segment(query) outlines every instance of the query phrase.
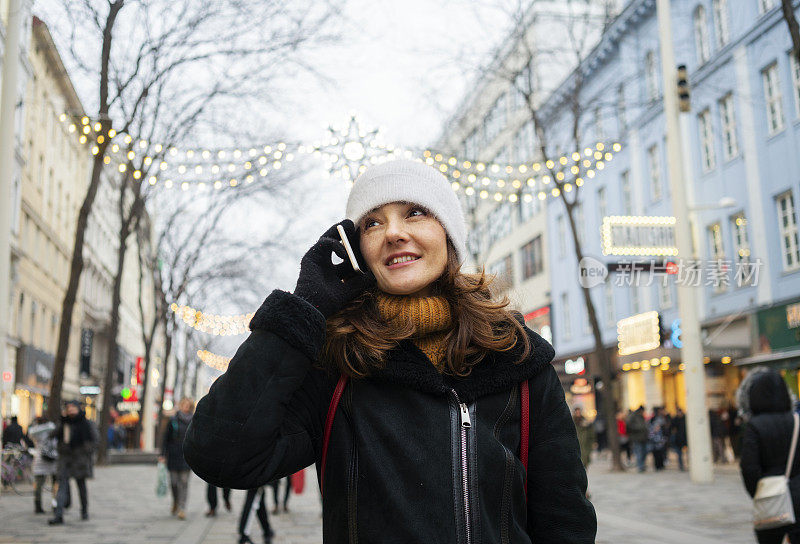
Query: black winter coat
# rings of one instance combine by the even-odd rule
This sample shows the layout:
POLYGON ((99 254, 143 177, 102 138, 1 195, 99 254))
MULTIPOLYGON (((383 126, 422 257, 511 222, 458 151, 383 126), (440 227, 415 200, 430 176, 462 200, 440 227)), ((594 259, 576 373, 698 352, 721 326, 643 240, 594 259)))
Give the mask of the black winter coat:
POLYGON ((182 446, 186 436, 189 424, 191 420, 191 414, 185 415, 179 411, 170 419, 164 432, 164 436, 162 444, 162 454, 166 459, 167 469, 170 471, 188 471, 190 468, 184 457, 182 446))
POLYGON ((73 419, 63 416, 61 425, 56 431, 58 458, 58 466, 57 470, 59 477, 69 477, 78 479, 93 478, 94 455, 99 439, 97 428, 93 423, 85 418, 85 414, 82 410, 78 416, 73 419), (65 426, 70 426, 70 442, 65 442, 65 426))
MULTIPOLYGON (((745 486, 751 497, 755 494, 759 478, 766 476, 782 475, 785 471, 790 447, 793 428, 793 417, 791 412, 783 413, 764 413, 753 416, 745 426, 741 454, 740 467, 745 486)), ((799 443, 790 474, 790 486, 796 519, 800 520, 800 460, 800 445, 799 443)))
MULTIPOLYGON (((391 352, 385 368, 366 379, 350 379, 333 422, 323 485, 323 540, 328 543, 360 542, 381 543, 594 543, 597 517, 585 494, 587 481, 572 420, 558 377, 550 362, 554 353, 551 345, 529 330, 534 352, 523 364, 514 365, 515 353, 494 353, 475 367, 469 377, 459 379, 439 374, 423 353, 407 340, 391 352), (518 457, 520 449, 520 383, 527 378, 530 389, 530 441, 527 476, 518 457), (461 427, 462 408, 468 410, 471 427, 461 427)), ((288 475, 316 462, 319 479, 324 421, 337 377, 311 367, 324 341, 324 317, 301 298, 277 290, 270 295, 252 320, 253 333, 239 348, 226 373, 213 384, 208 395, 199 402, 183 448, 190 467, 205 480, 216 486, 249 489, 288 475)))

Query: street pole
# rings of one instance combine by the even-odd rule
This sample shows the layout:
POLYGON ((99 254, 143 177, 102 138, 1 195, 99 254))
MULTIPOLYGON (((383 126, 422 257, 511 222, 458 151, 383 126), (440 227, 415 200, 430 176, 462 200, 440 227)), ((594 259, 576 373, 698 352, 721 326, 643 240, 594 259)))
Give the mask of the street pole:
POLYGON ((0 403, 5 411, 9 396, 8 389, 13 387, 16 378, 13 374, 12 362, 8 355, 8 340, 11 309, 10 276, 11 270, 10 247, 12 212, 12 190, 16 165, 15 154, 16 143, 15 126, 15 112, 18 96, 19 59, 23 9, 22 0, 10 0, 8 8, 5 46, 2 73, 2 87, 0 87, 0 369, 3 373, 12 372, 13 379, 7 383, 4 377, 0 383, 0 403))
MULTIPOLYGON (((677 284, 679 314, 681 319, 682 339, 681 357, 685 368, 684 373, 687 401, 686 421, 691 479, 696 483, 710 483, 713 479, 713 468, 711 456, 711 441, 706 400, 705 375, 698 312, 693 289, 687 282, 677 284)), ((663 80, 664 113, 666 122, 668 163, 673 212, 676 218, 675 227, 676 244, 679 258, 687 260, 692 259, 692 243, 683 170, 685 164, 682 151, 680 117, 677 92, 677 67, 674 57, 671 23, 670 0, 656 0, 663 80)))

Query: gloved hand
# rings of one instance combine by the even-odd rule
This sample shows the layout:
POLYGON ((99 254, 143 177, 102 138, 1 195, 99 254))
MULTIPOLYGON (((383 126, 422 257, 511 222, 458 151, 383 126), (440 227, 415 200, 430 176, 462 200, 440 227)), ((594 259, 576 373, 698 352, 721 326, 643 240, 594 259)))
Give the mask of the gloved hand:
POLYGON ((302 258, 300 272, 294 294, 304 299, 320 311, 326 319, 341 310, 348 303, 375 283, 375 278, 366 264, 361 253, 355 226, 349 219, 336 224, 329 228, 302 258), (362 272, 357 272, 353 269, 344 246, 340 240, 337 227, 339 223, 343 226, 362 272), (337 264, 332 263, 332 254, 339 256, 344 262, 337 264))

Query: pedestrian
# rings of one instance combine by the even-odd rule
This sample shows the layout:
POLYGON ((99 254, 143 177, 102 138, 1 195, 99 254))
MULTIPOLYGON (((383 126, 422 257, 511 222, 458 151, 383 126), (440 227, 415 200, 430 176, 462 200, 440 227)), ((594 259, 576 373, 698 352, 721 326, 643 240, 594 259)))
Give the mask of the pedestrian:
MULTIPOLYGON (((786 470, 794 424, 790 394, 785 382, 779 373, 772 369, 760 368, 749 373, 742 382, 737 393, 737 401, 745 419, 740 465, 741 472, 745 487, 751 498, 755 495, 759 480, 765 476, 783 475, 786 470)), ((780 544, 788 534, 790 544, 800 544, 800 524, 795 524, 772 529, 754 531, 759 544, 780 544)), ((800 455, 795 455, 789 474, 789 485, 796 521, 800 519, 800 455)))
POLYGON ((644 406, 641 406, 629 414, 626 425, 629 441, 633 450, 639 472, 645 472, 648 440, 648 428, 644 418, 644 406))
POLYGON ((655 470, 660 471, 664 469, 669 436, 668 424, 661 407, 655 407, 654 414, 649 423, 648 430, 648 439, 653 457, 655 470))
POLYGON ((183 448, 194 471, 213 484, 249 489, 286 476, 316 462, 323 501, 323 542, 545 541, 569 544, 595 542, 596 513, 585 495, 587 482, 574 426, 552 358, 553 348, 492 294, 489 277, 460 270, 467 256, 466 231, 460 203, 445 177, 425 164, 405 159, 371 166, 355 181, 348 199, 347 219, 328 229, 303 257, 294 294, 276 290, 270 294, 251 322, 252 333, 200 403, 183 448), (343 228, 362 272, 355 271, 335 227, 343 228), (332 253, 345 262, 332 264, 332 253))
POLYGON ((93 422, 87 419, 80 402, 76 400, 67 401, 65 414, 62 418, 61 423, 56 432, 58 457, 57 466, 58 485, 57 502, 53 518, 47 521, 51 525, 64 524, 63 511, 69 500, 70 493, 69 484, 70 478, 75 479, 78 488, 81 505, 81 520, 88 520, 88 493, 86 480, 93 477, 94 454, 98 443, 98 432, 93 422))
POLYGON ((284 513, 288 512, 288 501, 291 489, 291 476, 286 477, 269 483, 269 484, 273 491, 274 507, 272 513, 276 515, 280 513, 280 507, 282 505, 284 513), (281 482, 284 482, 285 486, 282 503, 279 500, 279 490, 281 482))
POLYGON ((194 403, 192 399, 185 397, 180 400, 178 406, 179 410, 169 421, 166 427, 162 443, 162 452, 159 461, 165 462, 170 475, 170 486, 173 500, 171 514, 183 521, 186 517, 186 506, 190 473, 190 468, 185 459, 182 448, 189 424, 191 422, 194 409, 194 403))
POLYGON ((627 433, 626 421, 624 412, 620 411, 617 412, 615 417, 620 446, 626 455, 627 463, 629 466, 631 462, 631 449, 629 439, 627 433))
POLYGON ((596 440, 598 454, 603 452, 607 447, 607 435, 605 419, 600 413, 597 413, 592 423, 594 430, 595 442, 596 440))
POLYGON ((679 406, 676 410, 676 416, 672 419, 671 434, 673 447, 677 455, 678 461, 678 466, 680 471, 685 471, 685 468, 683 456, 683 450, 687 445, 686 418, 685 414, 679 406))
POLYGON ((266 488, 263 486, 258 488, 248 489, 242 510, 238 527, 239 539, 239 544, 253 544, 253 540, 250 537, 250 521, 254 510, 262 529, 264 544, 271 544, 274 533, 270 525, 266 502, 266 488))
POLYGON ((708 413, 711 437, 712 441, 713 463, 724 463, 727 461, 725 451, 725 443, 724 441, 726 434, 725 426, 718 412, 714 410, 709 410, 708 413))
POLYGON ((575 426, 580 449, 581 461, 586 469, 591 464, 591 455, 595 439, 595 430, 593 424, 583 416, 581 407, 575 407, 573 413, 573 422, 575 426))
POLYGON ((33 444, 18 422, 17 415, 11 417, 9 423, 3 431, 2 436, 2 448, 4 449, 8 447, 27 448, 33 447, 33 444))
MULTIPOLYGON (((205 514, 206 517, 214 517, 216 514, 216 510, 218 503, 217 486, 213 486, 212 484, 207 484, 207 494, 206 496, 209 509, 205 514)), ((230 512, 232 508, 230 500, 231 488, 222 488, 222 492, 224 505, 227 511, 230 512)))
POLYGON ((29 427, 28 434, 34 444, 35 450, 32 468, 34 476, 34 510, 37 515, 45 513, 42 503, 42 493, 46 482, 50 479, 50 486, 52 494, 51 499, 55 497, 57 478, 58 442, 54 432, 56 428, 55 424, 49 421, 44 417, 39 416, 35 420, 33 425, 29 427))

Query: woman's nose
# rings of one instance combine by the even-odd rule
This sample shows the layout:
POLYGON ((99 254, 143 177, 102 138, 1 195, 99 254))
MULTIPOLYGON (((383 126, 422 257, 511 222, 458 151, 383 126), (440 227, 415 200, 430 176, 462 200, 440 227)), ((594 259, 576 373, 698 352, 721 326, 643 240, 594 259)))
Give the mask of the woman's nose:
POLYGON ((408 236, 404 221, 397 219, 390 219, 387 223, 385 233, 386 240, 390 243, 406 240, 408 236))

